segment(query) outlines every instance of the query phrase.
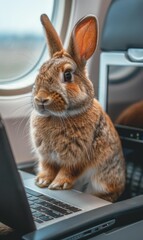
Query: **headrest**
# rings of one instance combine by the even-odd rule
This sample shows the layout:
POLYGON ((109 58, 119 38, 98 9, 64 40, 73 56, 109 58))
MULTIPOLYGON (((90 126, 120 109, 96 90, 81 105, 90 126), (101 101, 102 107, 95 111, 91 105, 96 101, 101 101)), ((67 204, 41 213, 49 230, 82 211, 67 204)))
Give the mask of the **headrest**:
POLYGON ((125 51, 130 48, 143 48, 143 0, 112 0, 112 1, 108 9, 107 14, 105 18, 101 37, 101 49, 105 51, 125 51))

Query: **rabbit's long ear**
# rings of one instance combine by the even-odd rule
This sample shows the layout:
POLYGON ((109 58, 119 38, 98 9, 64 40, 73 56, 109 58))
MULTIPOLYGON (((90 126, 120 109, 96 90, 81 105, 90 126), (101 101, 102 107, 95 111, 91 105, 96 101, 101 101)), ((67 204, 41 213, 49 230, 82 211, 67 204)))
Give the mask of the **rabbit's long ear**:
POLYGON ((52 57, 54 53, 56 53, 58 51, 62 50, 63 48, 61 41, 56 31, 51 22, 46 14, 42 14, 41 17, 41 22, 45 30, 48 43, 50 55, 52 57))
POLYGON ((91 57, 95 50, 97 43, 97 36, 98 32, 97 25, 97 21, 95 17, 91 15, 89 15, 85 17, 78 21, 74 28, 72 32, 68 49, 68 53, 71 55, 78 65, 84 66, 85 65, 87 60, 91 57))

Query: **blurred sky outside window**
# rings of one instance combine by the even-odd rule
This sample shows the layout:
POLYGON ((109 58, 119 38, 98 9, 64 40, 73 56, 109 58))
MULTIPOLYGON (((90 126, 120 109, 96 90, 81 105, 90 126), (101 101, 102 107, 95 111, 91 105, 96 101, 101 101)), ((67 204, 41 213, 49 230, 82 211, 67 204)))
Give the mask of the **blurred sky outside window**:
POLYGON ((45 42, 45 38, 43 33, 43 29, 40 20, 40 15, 45 12, 51 20, 54 4, 54 0, 11 0, 13 1, 7 0, 0 0, 0 82, 6 83, 10 80, 13 80, 18 77, 21 76, 30 70, 37 62, 43 50, 45 42))

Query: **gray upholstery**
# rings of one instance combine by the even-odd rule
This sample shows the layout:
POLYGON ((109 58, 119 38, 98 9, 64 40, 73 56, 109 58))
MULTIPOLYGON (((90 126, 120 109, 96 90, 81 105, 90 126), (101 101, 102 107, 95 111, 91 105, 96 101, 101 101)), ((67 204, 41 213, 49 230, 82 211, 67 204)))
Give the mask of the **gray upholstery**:
POLYGON ((124 51, 130 48, 143 48, 143 0, 113 0, 110 5, 104 22, 104 25, 101 38, 101 44, 100 48, 105 51, 124 51))

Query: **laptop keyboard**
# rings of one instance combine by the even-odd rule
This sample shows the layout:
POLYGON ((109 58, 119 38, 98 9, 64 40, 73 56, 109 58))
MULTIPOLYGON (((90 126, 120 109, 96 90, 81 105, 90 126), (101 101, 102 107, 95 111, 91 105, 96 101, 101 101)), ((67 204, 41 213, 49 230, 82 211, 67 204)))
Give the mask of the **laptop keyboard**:
POLYGON ((131 190, 130 191, 131 196, 129 197, 133 197, 138 195, 143 194, 143 173, 142 166, 140 165, 138 165, 132 162, 127 162, 127 189, 131 190))
POLYGON ((57 218, 74 213, 75 213, 82 210, 81 209, 63 202, 42 194, 41 194, 30 189, 25 188, 25 189, 30 207, 35 223, 36 222, 40 224, 51 220, 57 218))

